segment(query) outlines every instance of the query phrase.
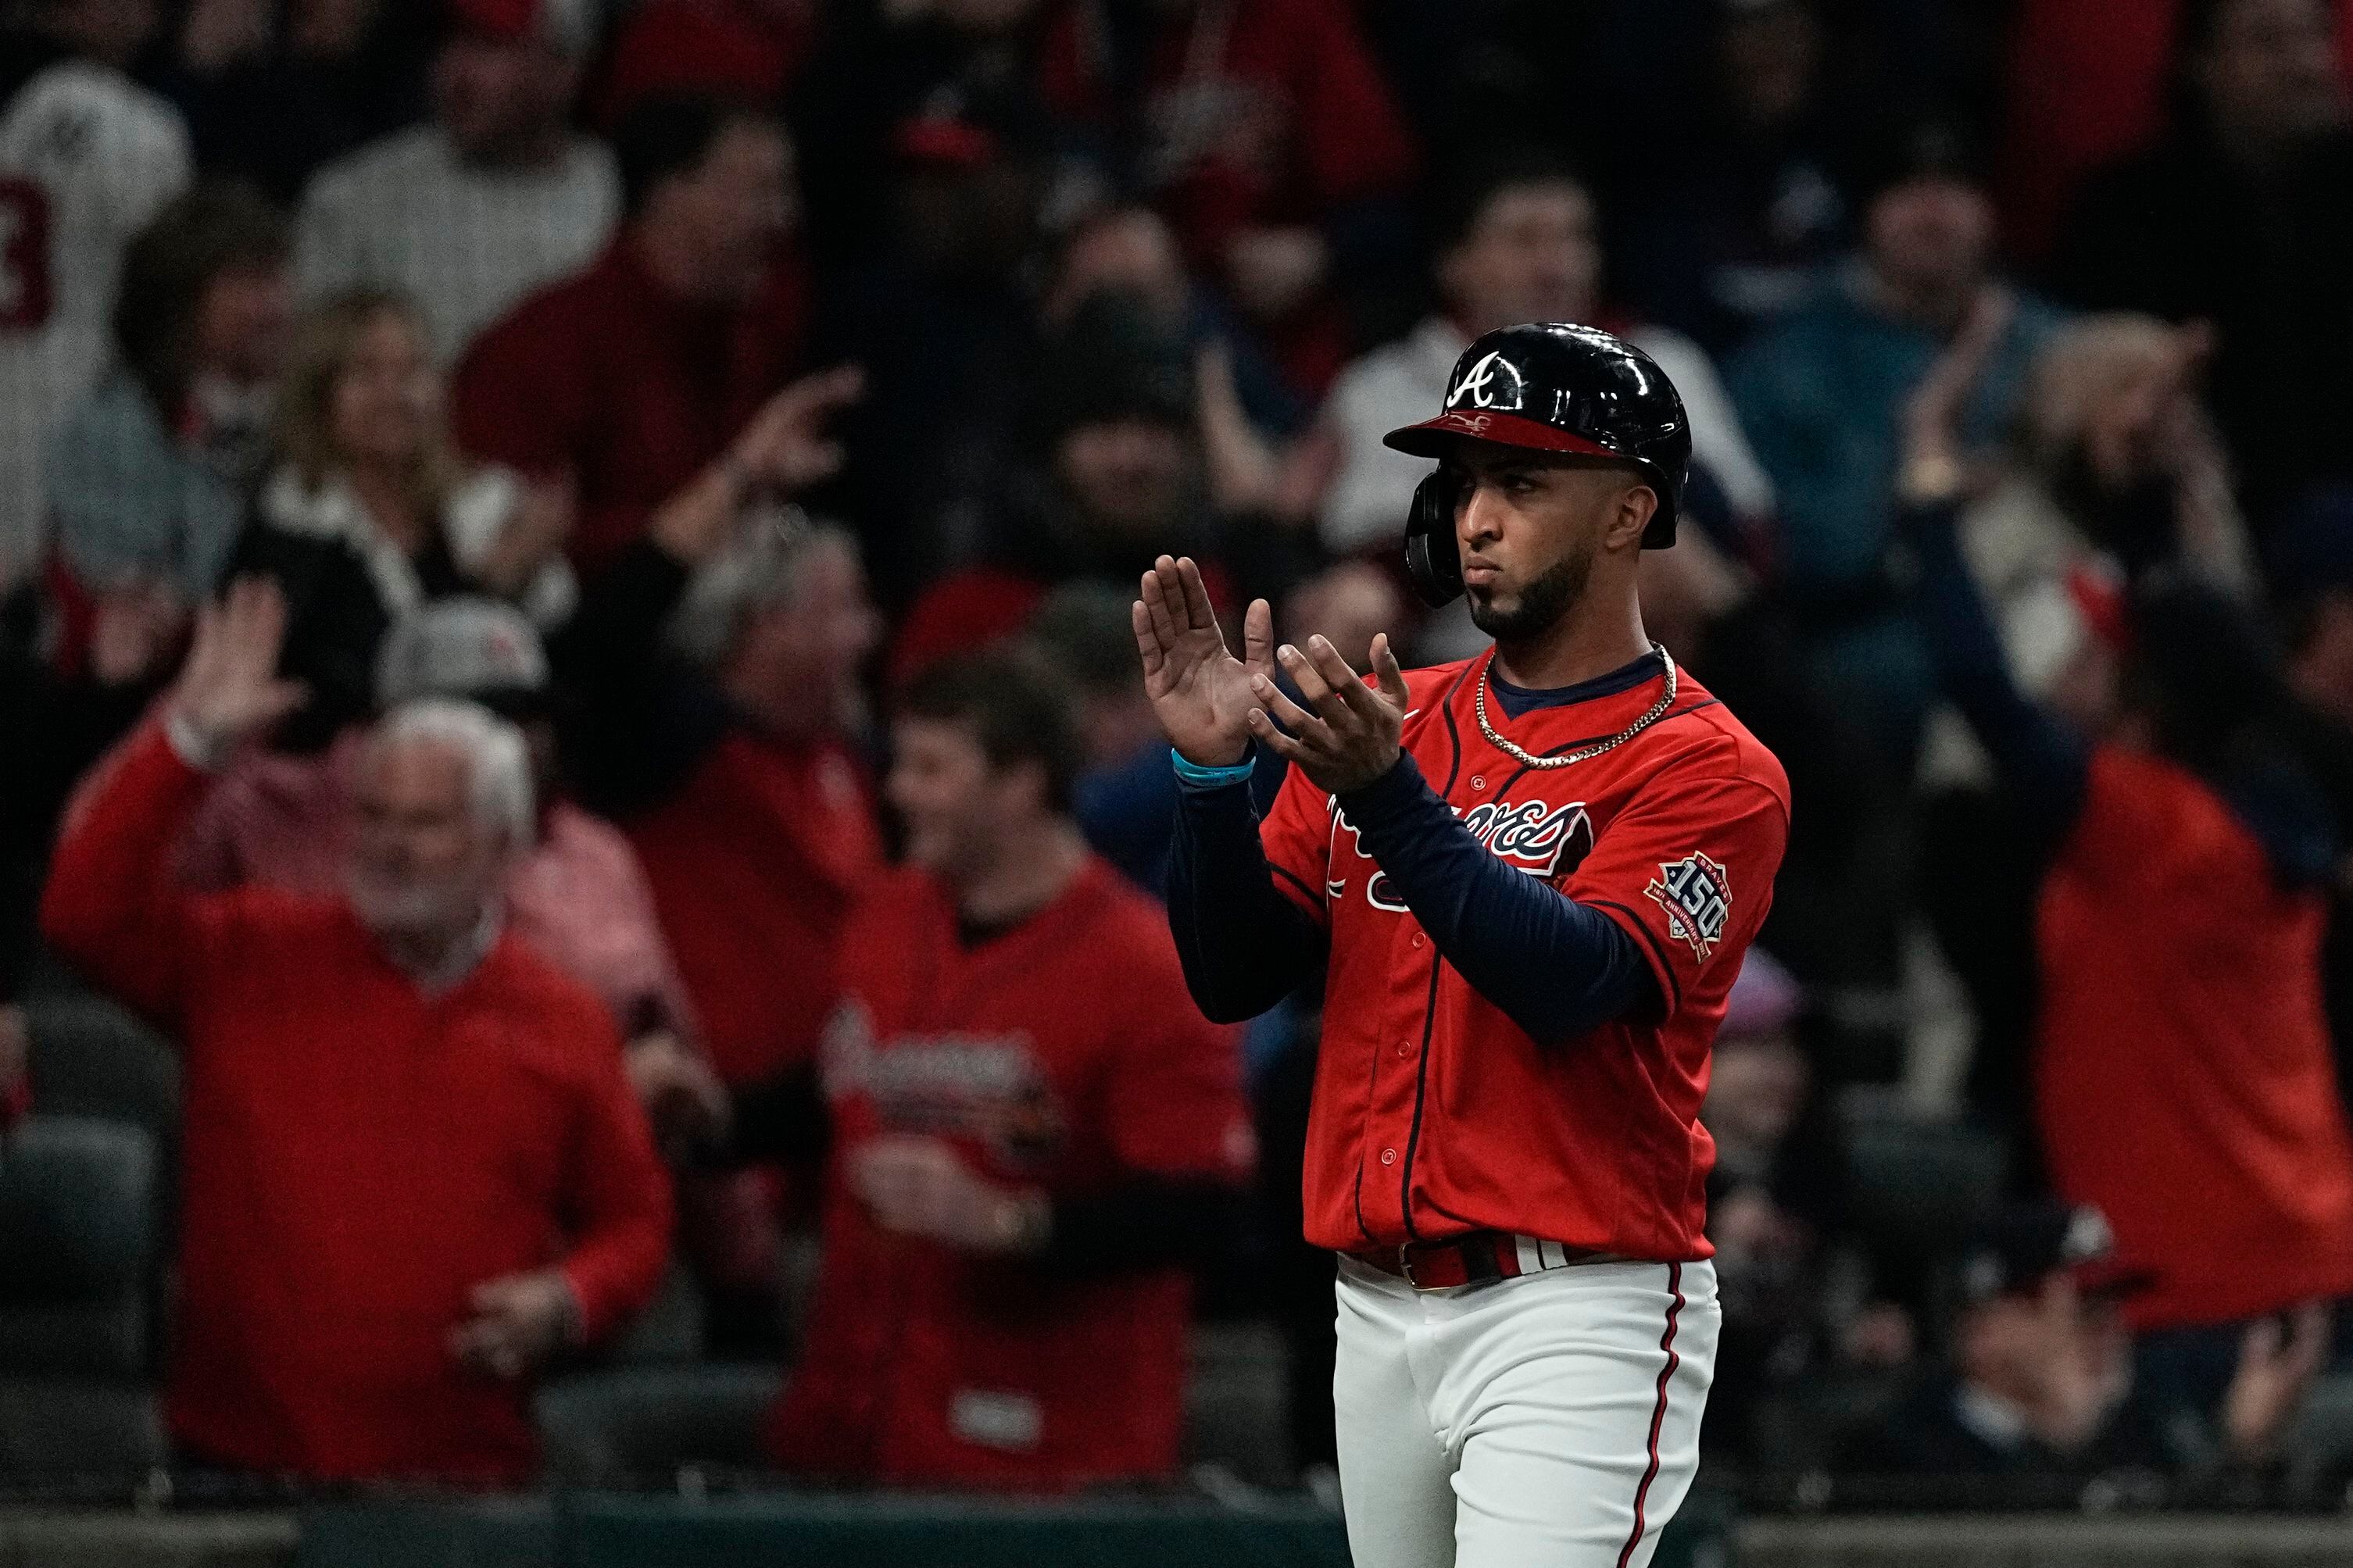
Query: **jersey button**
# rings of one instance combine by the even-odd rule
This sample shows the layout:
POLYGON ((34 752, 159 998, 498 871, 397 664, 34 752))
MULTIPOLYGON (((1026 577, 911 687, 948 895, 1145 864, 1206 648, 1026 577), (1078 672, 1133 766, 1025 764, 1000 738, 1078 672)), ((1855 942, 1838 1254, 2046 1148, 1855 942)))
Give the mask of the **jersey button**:
POLYGON ((1417 932, 1411 937, 1411 946, 1416 949, 1421 948, 1424 944, 1424 938, 1421 934, 1417 932))
POLYGON ((1392 1148, 1382 1151, 1381 1161, 1385 1166, 1394 1164, 1397 1158, 1397 1152, 1392 1148))
POLYGON ((1473 775, 1470 781, 1470 787, 1475 791, 1483 791, 1486 786, 1486 783, 1482 775, 1473 775))
POLYGON ((1409 1057, 1411 1053, 1411 1047, 1409 1043, 1400 1041, 1396 1047, 1396 1053, 1398 1058, 1402 1058, 1409 1057))

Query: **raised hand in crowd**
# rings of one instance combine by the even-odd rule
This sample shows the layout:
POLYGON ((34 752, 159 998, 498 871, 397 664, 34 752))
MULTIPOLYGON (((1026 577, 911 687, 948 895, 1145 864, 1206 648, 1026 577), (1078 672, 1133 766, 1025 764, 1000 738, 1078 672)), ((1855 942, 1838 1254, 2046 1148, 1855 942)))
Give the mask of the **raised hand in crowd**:
POLYGON ((1903 440, 1898 474, 1899 489, 1913 499, 1955 496, 1968 486, 1970 454, 1965 450, 1960 435, 1961 415, 2016 310, 2016 297, 1999 284, 1982 286, 1965 313, 1954 337, 1907 399, 1902 419, 1903 440))
POLYGON ((220 601, 199 609, 191 649, 169 699, 168 714, 206 754, 218 756, 265 731, 299 708, 306 695, 301 683, 280 679, 276 672, 287 619, 285 601, 274 581, 263 578, 241 578, 231 584, 220 601))
POLYGON ((452 1332, 451 1353, 464 1363, 494 1377, 512 1380, 535 1370, 557 1351, 580 1340, 581 1311, 570 1284, 560 1269, 548 1268, 495 1278, 476 1287, 470 1295, 470 1319, 452 1332))
POLYGON ((724 455, 657 512, 648 527, 651 539, 670 555, 691 565, 707 560, 732 538, 745 501, 761 491, 793 493, 822 481, 839 468, 843 455, 840 446, 826 434, 832 415, 862 395, 866 378, 860 366, 841 365, 801 378, 777 392, 749 421, 724 455))
POLYGON ((1238 659, 1228 650, 1198 566, 1191 559, 1163 556, 1141 580, 1141 597, 1132 605, 1132 620, 1142 660, 1146 691, 1163 729, 1175 749, 1192 763, 1211 766, 1234 764, 1248 752, 1251 736, 1250 716, 1260 706, 1252 682, 1271 677, 1274 665, 1271 608, 1264 599, 1252 602, 1244 617, 1244 658, 1238 659))
POLYGON ((974 1172, 946 1142, 928 1136, 899 1135, 878 1138, 859 1150, 851 1159, 849 1175, 852 1189, 884 1229, 972 1253, 993 1254, 1036 1250, 1045 1240, 1046 1201, 1040 1194, 1008 1191, 974 1172))
POLYGON ((481 585, 499 596, 512 598, 522 593, 562 550, 572 533, 576 518, 576 486, 569 475, 555 479, 527 482, 501 529, 495 543, 472 572, 481 585))
POLYGON ((2262 1319, 2249 1327, 2243 1337, 2235 1373, 2225 1394, 2220 1415, 2222 1436, 2232 1457, 2246 1462, 2268 1458, 2328 1358, 2334 1323, 2327 1302, 2306 1302, 2284 1316, 2262 1319))

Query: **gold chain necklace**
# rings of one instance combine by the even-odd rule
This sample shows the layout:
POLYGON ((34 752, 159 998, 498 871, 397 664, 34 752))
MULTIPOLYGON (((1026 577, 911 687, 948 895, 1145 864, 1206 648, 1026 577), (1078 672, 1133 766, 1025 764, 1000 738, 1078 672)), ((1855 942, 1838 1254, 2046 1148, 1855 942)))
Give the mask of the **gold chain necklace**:
POLYGON ((1546 756, 1533 754, 1502 736, 1489 721, 1486 697, 1493 656, 1489 658, 1474 692, 1474 708, 1479 729, 1489 743, 1527 768, 1542 770, 1559 769, 1606 753, 1629 742, 1668 712, 1676 698, 1678 669, 1665 648, 1655 642, 1651 645, 1664 668, 1664 689, 1660 700, 1625 730, 1604 741, 1566 754, 1546 756))

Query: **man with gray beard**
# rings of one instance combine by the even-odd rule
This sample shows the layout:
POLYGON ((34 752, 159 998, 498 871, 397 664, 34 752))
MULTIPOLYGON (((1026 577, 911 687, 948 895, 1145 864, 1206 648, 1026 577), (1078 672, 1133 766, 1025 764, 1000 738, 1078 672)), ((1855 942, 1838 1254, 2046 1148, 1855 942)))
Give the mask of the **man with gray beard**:
POLYGON ((521 735, 482 708, 443 699, 401 705, 381 721, 358 763, 350 862, 340 899, 262 888, 193 892, 173 876, 170 851, 222 762, 295 708, 301 691, 274 676, 285 611, 273 586, 248 580, 202 613, 186 668, 159 712, 113 752, 62 835, 43 907, 43 930, 58 951, 179 1038, 185 1058, 181 1288, 165 1406, 175 1441, 195 1463, 312 1479, 406 1479, 478 1486, 526 1483, 536 1465, 526 1380, 550 1355, 603 1335, 652 1296, 667 1254, 670 1195, 605 1005, 510 934, 499 891, 533 822, 531 776, 521 735))

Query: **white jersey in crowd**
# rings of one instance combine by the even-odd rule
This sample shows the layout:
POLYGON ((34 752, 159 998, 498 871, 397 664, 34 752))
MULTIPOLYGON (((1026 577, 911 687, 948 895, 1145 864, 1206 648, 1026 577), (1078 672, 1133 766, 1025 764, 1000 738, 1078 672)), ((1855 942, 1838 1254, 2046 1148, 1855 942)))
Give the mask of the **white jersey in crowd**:
MULTIPOLYGON (((1451 320, 1432 315, 1405 336, 1362 357, 1342 370, 1320 417, 1339 441, 1340 463, 1319 517, 1319 535, 1326 550, 1344 554, 1394 542, 1403 523, 1408 498, 1431 467, 1428 460, 1392 450, 1381 442, 1388 431, 1429 418, 1443 403, 1453 364, 1471 342, 1451 320)), ((1655 360, 1681 395, 1691 421, 1695 464, 1706 468, 1740 515, 1763 518, 1773 510, 1773 486, 1751 448, 1715 367, 1696 342, 1668 329, 1642 325, 1627 333, 1627 339, 1655 360)))
POLYGON ((40 479, 49 437, 92 382, 108 355, 109 326, 123 251, 129 241, 192 177, 186 130, 174 107, 109 67, 68 59, 35 73, 0 110, 0 587, 18 580, 37 558, 46 522, 40 479))
POLYGON ((508 171, 468 163, 443 131, 428 123, 385 137, 322 169, 305 192, 297 226, 296 273, 305 298, 315 300, 363 285, 395 289, 414 298, 427 317, 438 359, 452 362, 476 332, 538 287, 578 270, 602 248, 618 216, 618 173, 609 152, 595 142, 575 138, 554 163, 537 170, 508 171))

